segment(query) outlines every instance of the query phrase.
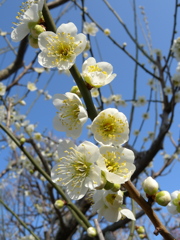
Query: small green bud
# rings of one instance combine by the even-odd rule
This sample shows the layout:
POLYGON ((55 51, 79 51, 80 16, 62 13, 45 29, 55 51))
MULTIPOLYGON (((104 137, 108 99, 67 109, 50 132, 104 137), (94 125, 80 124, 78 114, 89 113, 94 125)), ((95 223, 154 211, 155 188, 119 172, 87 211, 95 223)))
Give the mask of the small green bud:
POLYGON ((58 200, 56 200, 55 204, 54 204, 57 209, 61 209, 65 204, 65 201, 64 201, 60 199, 58 200))
POLYGON ((46 31, 45 27, 42 25, 37 24, 31 28, 30 31, 31 34, 33 38, 37 39, 39 35, 40 34, 46 31))
POLYGON ((33 38, 31 34, 30 34, 28 38, 29 38, 29 43, 31 47, 35 48, 39 48, 38 43, 38 39, 33 38))
POLYGON ((145 232, 145 228, 142 226, 136 226, 136 230, 138 234, 144 234, 145 232))
POLYGON ((21 139, 20 137, 20 143, 22 144, 26 142, 26 140, 23 136, 21 139))
POLYGON ((77 86, 73 86, 70 91, 71 93, 75 93, 79 98, 83 98, 82 97, 81 93, 78 87, 77 86))
POLYGON ((139 234, 139 238, 142 239, 147 238, 147 235, 145 234, 139 234))
POLYGON ((170 192, 165 191, 161 191, 157 193, 155 197, 155 201, 160 205, 163 206, 167 206, 170 201, 171 201, 171 197, 169 193, 170 192))
POLYGON ((93 227, 89 227, 87 230, 87 234, 88 236, 93 238, 93 237, 97 236, 97 232, 95 228, 93 227))
POLYGON ((113 188, 112 186, 111 191, 116 192, 120 190, 121 185, 119 184, 113 184, 113 188))
POLYGON ((142 186, 146 194, 148 194, 150 196, 155 195, 157 193, 159 185, 158 184, 152 177, 149 177, 147 178, 143 181, 142 186))
POLYGON ((108 181, 107 181, 104 187, 105 190, 109 190, 113 188, 114 186, 114 184, 108 181))

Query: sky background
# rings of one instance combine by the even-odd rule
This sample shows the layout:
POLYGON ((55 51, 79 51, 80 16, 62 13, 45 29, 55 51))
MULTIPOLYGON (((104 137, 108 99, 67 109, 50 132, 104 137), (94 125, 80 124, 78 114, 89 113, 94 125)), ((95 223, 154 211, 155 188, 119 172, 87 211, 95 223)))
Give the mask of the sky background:
MULTIPOLYGON (((149 31, 153 49, 161 49, 163 56, 167 56, 170 48, 170 42, 172 33, 174 6, 176 1, 164 1, 160 0, 152 1, 137 0, 138 32, 139 43, 144 45, 147 51, 147 45, 144 36, 148 34, 139 6, 144 6, 148 22, 149 31)), ((135 64, 100 31, 99 31, 95 37, 91 37, 91 42, 93 46, 93 53, 97 61, 105 61, 111 63, 117 76, 113 81, 111 85, 115 94, 121 94, 124 100, 131 100, 133 91, 132 85, 134 74, 134 68, 135 64)), ((57 131, 53 129, 52 120, 55 115, 56 110, 51 101, 44 100, 44 96, 37 97, 37 92, 32 92, 28 97, 26 101, 27 105, 21 108, 21 114, 26 114, 28 119, 34 124, 38 124, 37 131, 42 131, 46 129, 47 133, 52 130, 58 138, 65 137, 65 134, 57 131), (33 109, 29 110, 33 105, 33 109)), ((110 29, 112 37, 120 44, 127 43, 127 49, 134 57, 135 53, 135 47, 131 40, 117 20, 101 0, 86 0, 85 5, 92 18, 102 27, 110 29)), ((13 89, 11 94, 21 96, 26 92, 26 85, 28 81, 37 82, 38 89, 43 89, 46 85, 46 89, 50 95, 68 92, 74 84, 72 77, 61 74, 53 70, 46 73, 43 73, 37 81, 37 73, 30 73, 25 76, 21 82, 24 86, 13 89)), ((10 38, 9 34, 12 30, 12 22, 16 21, 15 17, 21 4, 20 0, 7 0, 0 6, 0 30, 8 33, 7 38, 12 46, 18 46, 18 43, 13 43, 10 38)), ((109 2, 118 13, 134 37, 134 17, 132 7, 132 1, 122 0, 117 1, 111 0, 109 2)), ((161 189, 171 192, 180 188, 179 183, 179 171, 180 167, 179 162, 176 162, 173 169, 169 175, 158 179, 161 189)), ((79 9, 73 7, 61 17, 57 24, 57 28, 62 23, 73 22, 81 33, 82 29, 82 17, 79 9)), ((147 83, 152 77, 140 69, 138 71, 138 81, 137 96, 145 96, 148 100, 150 89, 147 83)), ((150 115, 150 119, 147 120, 135 146, 138 149, 142 144, 142 139, 147 136, 148 131, 153 131, 154 127, 154 107, 151 103, 150 115)), ((139 128, 143 113, 146 112, 146 106, 135 109, 134 121, 132 127, 132 132, 139 128)), ((171 131, 176 142, 179 137, 179 116, 180 109, 178 104, 175 110, 176 117, 175 117, 171 131)), ((0 54, 0 69, 4 68, 12 62, 15 56, 11 51, 4 54, 0 54)), ((25 64, 28 65, 38 50, 29 47, 25 57, 25 64)), ((159 153, 154 162, 154 171, 158 170, 164 161, 159 153)), ((59 14, 66 10, 67 4, 51 11, 52 14, 55 19, 59 14)), ((121 111, 129 118, 131 102, 127 102, 127 107, 119 107, 119 111, 121 111)), ((148 59, 147 61, 140 52, 138 60, 150 69, 148 59)), ((101 89, 103 96, 107 97, 111 95, 109 86, 106 86, 101 89)), ((168 155, 173 152, 172 146, 168 140, 165 143, 168 155)), ((87 139, 87 131, 84 126, 83 132, 78 140, 82 141, 87 139)), ((8 46, 4 38, 0 35, 0 43, 1 49, 8 46)), ((82 56, 77 57, 76 63, 81 73, 82 56)), ((171 74, 175 73, 177 62, 173 60, 171 70, 171 74)), ((1 150, 0 157, 5 159, 7 152, 1 150)), ((12 81, 12 75, 9 79, 3 82, 7 84, 12 81)), ((3 159, 3 163, 0 167, 2 171, 6 163, 3 159)), ((177 25, 177 32, 176 37, 178 37, 179 29, 179 25, 177 25)), ((133 134, 130 138, 130 144, 134 139, 133 134)), ((35 67, 41 67, 36 61, 35 67)), ((180 21, 180 17, 178 17, 178 24, 180 21)), ((87 17, 86 21, 91 22, 87 17)), ((87 140, 93 141, 93 138, 87 140)), ((91 124, 89 120, 87 124, 91 124)))

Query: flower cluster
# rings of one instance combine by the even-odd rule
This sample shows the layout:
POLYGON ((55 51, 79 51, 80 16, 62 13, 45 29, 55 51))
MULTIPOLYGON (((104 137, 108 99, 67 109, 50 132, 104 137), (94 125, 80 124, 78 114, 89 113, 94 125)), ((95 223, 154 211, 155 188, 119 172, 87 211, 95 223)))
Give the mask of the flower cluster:
MULTIPOLYGON (((133 213, 123 205, 123 191, 120 190, 122 184, 129 180, 135 170, 134 159, 134 153, 130 150, 121 146, 129 139, 129 127, 127 119, 125 115, 114 108, 109 108, 100 112, 93 120, 91 126, 91 131, 100 147, 88 141, 84 141, 78 146, 71 140, 64 140, 59 143, 57 164, 52 169, 51 176, 53 181, 64 188, 68 196, 73 200, 78 200, 84 197, 88 191, 92 191, 94 201, 93 210, 98 212, 100 219, 103 215, 107 220, 112 222, 117 221, 124 217, 135 220, 133 213)), ((38 56, 38 63, 45 68, 56 68, 60 71, 66 72, 72 68, 78 55, 87 49, 87 43, 86 36, 82 33, 77 34, 77 27, 71 22, 60 25, 57 29, 56 33, 39 28, 45 26, 42 14, 43 0, 37 2, 33 1, 29 2, 28 8, 20 18, 20 22, 16 29, 13 30, 11 36, 14 41, 21 41, 29 32, 33 40, 37 40, 38 46, 41 51, 38 56)), ((58 111, 53 121, 54 128, 59 131, 66 132, 67 137, 75 139, 81 136, 82 129, 88 118, 88 114, 85 107, 80 99, 81 94, 77 88, 73 87, 71 91, 64 94, 55 94, 52 99, 54 105, 58 111)), ((83 63, 81 76, 85 86, 90 90, 99 88, 110 83, 116 76, 113 72, 113 68, 111 64, 107 62, 96 62, 96 58, 90 57, 83 63)), ((83 33, 94 36, 98 30, 94 23, 84 23, 83 33)), ((38 132, 34 133, 35 126, 31 124, 25 126, 26 133, 29 135, 33 134, 37 141, 42 141, 42 136, 38 132)), ((33 91, 37 90, 36 85, 30 82, 26 85, 29 91, 33 91)), ((114 101, 121 101, 121 96, 114 96, 114 101)), ((1 85, 2 92, 2 96, 4 88, 1 85)), ((33 45, 31 40, 31 47, 33 45)))

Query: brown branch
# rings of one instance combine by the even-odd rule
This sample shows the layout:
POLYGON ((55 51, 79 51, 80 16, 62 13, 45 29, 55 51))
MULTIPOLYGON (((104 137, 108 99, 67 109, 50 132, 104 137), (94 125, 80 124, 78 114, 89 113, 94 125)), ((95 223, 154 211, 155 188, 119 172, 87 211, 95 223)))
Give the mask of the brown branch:
POLYGON ((155 228, 154 234, 156 235, 160 234, 167 240, 175 240, 175 238, 170 234, 166 228, 161 222, 153 210, 150 204, 147 202, 145 200, 140 194, 139 192, 132 183, 131 181, 127 181, 124 185, 126 189, 127 189, 129 193, 131 198, 135 200, 138 204, 144 211, 149 218, 153 224, 155 228))
POLYGON ((28 41, 28 39, 26 36, 21 42, 19 46, 18 52, 16 58, 14 62, 9 65, 9 66, 4 69, 0 71, 0 81, 1 81, 8 78, 9 76, 15 72, 20 68, 23 66, 23 60, 28 44, 27 45, 28 41))

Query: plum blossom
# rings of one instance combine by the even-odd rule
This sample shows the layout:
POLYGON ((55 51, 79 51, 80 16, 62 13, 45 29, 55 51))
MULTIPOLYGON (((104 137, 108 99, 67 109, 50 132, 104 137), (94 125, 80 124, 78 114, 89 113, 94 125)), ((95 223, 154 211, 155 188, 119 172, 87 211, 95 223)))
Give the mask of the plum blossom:
POLYGON ((77 95, 73 93, 68 92, 64 94, 55 94, 53 97, 53 102, 54 106, 58 109, 57 115, 55 117, 53 121, 54 128, 59 131, 65 131, 68 137, 71 137, 75 139, 79 137, 81 133, 83 125, 84 125, 88 118, 87 112, 86 111, 80 99, 77 95))
POLYGON ((77 34, 77 29, 75 25, 71 22, 68 22, 70 23, 60 25, 58 28, 56 33, 48 31, 44 32, 39 35, 38 40, 39 47, 42 52, 38 55, 38 61, 41 66, 48 68, 52 68, 56 67, 60 70, 67 70, 71 68, 74 64, 76 59, 76 56, 83 52, 86 46, 87 40, 86 42, 86 37, 83 33, 77 34))
POLYGON ((21 9, 16 18, 19 20, 19 23, 13 23, 18 26, 12 31, 11 36, 12 40, 16 42, 21 41, 26 35, 30 33, 33 28, 38 24, 41 24, 44 20, 43 21, 42 11, 44 0, 32 1, 28 0, 24 6, 27 10, 21 9))
POLYGON ((74 200, 80 199, 87 193, 88 189, 93 189, 101 184, 101 171, 99 167, 95 163, 101 155, 97 146, 90 142, 86 141, 77 146, 71 141, 63 140, 59 145, 58 149, 58 153, 60 158, 58 163, 53 167, 51 176, 53 181, 60 185, 66 187, 66 191, 70 198, 74 200))
POLYGON ((82 76, 87 83, 92 87, 99 88, 110 83, 116 76, 116 74, 113 74, 113 69, 112 65, 106 62, 102 62, 96 63, 96 62, 95 58, 91 57, 90 57, 83 63, 82 70, 82 76))
POLYGON ((120 146, 119 147, 109 146, 101 146, 100 148, 100 152, 103 157, 103 161, 102 158, 98 159, 97 164, 101 169, 104 172, 106 180, 112 183, 117 184, 122 184, 129 180, 135 170, 135 165, 133 164, 134 160, 134 154, 131 150, 124 148, 120 146))
POLYGON ((88 34, 92 36, 95 36, 98 31, 98 28, 97 28, 95 23, 91 22, 92 23, 84 22, 83 28, 83 32, 84 34, 88 34))
POLYGON ((168 203, 167 208, 170 213, 175 215, 176 214, 180 213, 180 190, 177 190, 171 193, 171 200, 169 204, 168 203))
POLYGON ((27 87, 28 90, 31 91, 36 91, 37 89, 36 85, 34 84, 36 83, 28 82, 27 87))
POLYGON ((112 144, 117 145, 125 143, 128 140, 129 128, 128 122, 126 116, 121 112, 114 108, 109 108, 100 112, 97 117, 93 120, 91 127, 91 130, 94 135, 95 140, 102 144, 106 145, 110 145, 112 144))
POLYGON ((178 62, 180 61, 180 38, 179 36, 176 40, 175 38, 173 45, 171 49, 174 54, 175 57, 178 62))
POLYGON ((0 83, 0 96, 4 96, 6 92, 6 87, 1 81, 0 83))
POLYGON ((120 220, 124 216, 132 220, 135 220, 135 218, 132 212, 123 205, 123 193, 120 189, 118 192, 114 192, 110 190, 106 191, 107 190, 97 190, 94 195, 93 197, 94 203, 93 208, 93 212, 98 212, 98 217, 99 221, 103 216, 107 221, 112 222, 116 222, 120 220))

